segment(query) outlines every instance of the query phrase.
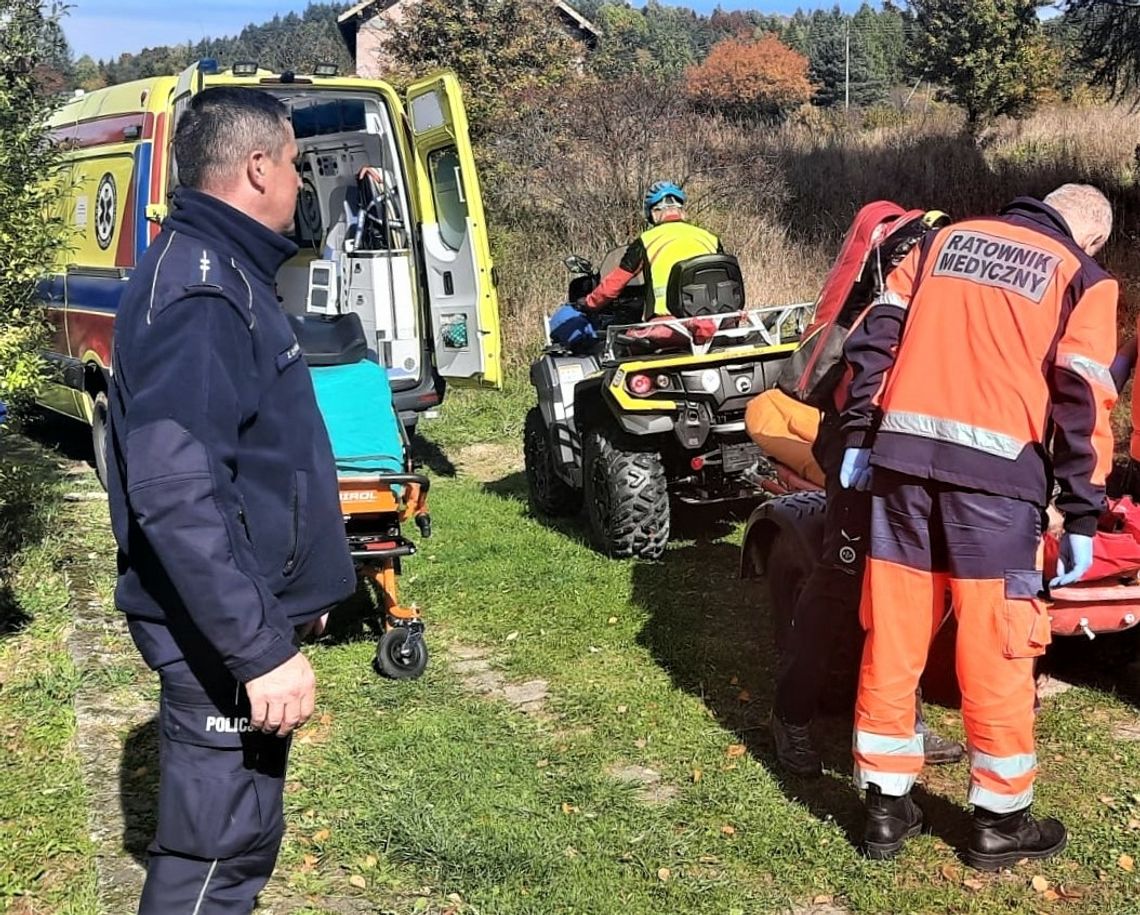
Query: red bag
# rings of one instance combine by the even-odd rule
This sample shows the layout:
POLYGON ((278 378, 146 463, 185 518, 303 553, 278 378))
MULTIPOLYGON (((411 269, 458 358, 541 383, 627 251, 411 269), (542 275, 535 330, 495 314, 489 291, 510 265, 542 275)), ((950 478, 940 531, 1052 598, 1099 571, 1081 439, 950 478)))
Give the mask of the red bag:
MULTIPOLYGON (((1107 511, 1100 517, 1093 545, 1093 564, 1082 581, 1093 581, 1098 579, 1131 577, 1140 571, 1140 507, 1128 497, 1109 501, 1107 511)), ((1045 579, 1055 577, 1059 552, 1059 540, 1047 533, 1044 537, 1044 563, 1045 579)))

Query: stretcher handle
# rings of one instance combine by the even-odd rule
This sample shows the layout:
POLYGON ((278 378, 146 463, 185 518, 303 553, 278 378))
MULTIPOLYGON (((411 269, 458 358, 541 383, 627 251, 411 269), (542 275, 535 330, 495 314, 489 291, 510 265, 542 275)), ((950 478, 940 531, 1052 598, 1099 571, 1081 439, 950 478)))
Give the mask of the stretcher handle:
POLYGON ((425 494, 430 488, 430 479, 423 475, 411 473, 377 473, 373 474, 355 474, 339 478, 346 482, 409 484, 418 484, 425 494))

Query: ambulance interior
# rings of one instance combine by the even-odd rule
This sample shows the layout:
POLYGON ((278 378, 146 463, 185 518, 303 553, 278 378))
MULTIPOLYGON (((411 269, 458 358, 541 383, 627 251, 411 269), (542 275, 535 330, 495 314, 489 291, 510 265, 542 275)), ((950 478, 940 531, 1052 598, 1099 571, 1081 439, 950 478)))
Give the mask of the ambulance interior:
POLYGON ((380 97, 363 93, 334 93, 297 88, 274 93, 289 107, 299 150, 301 184, 292 239, 301 249, 277 274, 278 292, 286 312, 327 314, 358 313, 369 342, 369 357, 388 367, 392 384, 400 389, 420 380, 424 333, 413 270, 412 221, 407 188, 389 110, 380 97))

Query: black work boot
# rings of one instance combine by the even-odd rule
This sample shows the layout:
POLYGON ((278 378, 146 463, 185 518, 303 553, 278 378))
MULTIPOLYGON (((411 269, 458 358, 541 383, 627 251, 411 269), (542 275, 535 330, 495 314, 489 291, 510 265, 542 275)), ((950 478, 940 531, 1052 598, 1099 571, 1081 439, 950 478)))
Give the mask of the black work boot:
POLYGON ((965 748, 961 743, 941 736, 926 729, 923 733, 924 749, 924 761, 928 764, 939 765, 956 763, 965 756, 965 748))
POLYGON ((863 851, 868 858, 881 860, 894 857, 901 849, 905 839, 918 835, 921 830, 923 819, 921 810, 910 797, 909 793, 901 796, 883 795, 877 785, 870 784, 866 793, 866 817, 863 839, 863 851))
POLYGON ((967 864, 980 870, 993 871, 1012 866, 1024 858, 1037 859, 1046 858, 1063 851, 1067 842, 1066 828, 1055 818, 1035 819, 1029 812, 1030 807, 1008 814, 999 814, 975 806, 973 818, 973 826, 966 857, 967 864))
POLYGON ((822 763, 819 755, 812 745, 809 726, 792 724, 783 721, 774 711, 770 719, 770 727, 775 746, 777 760, 781 767, 794 774, 807 777, 819 777, 822 773, 822 763))

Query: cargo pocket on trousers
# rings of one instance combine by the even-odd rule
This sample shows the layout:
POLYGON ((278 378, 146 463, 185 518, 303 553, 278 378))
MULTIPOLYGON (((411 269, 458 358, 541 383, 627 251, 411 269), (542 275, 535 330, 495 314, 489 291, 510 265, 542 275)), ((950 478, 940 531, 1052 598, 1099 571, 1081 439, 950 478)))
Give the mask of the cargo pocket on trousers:
POLYGON ((161 771, 156 839, 163 850, 209 860, 233 858, 257 846, 266 831, 256 772, 245 764, 247 753, 242 741, 249 719, 222 716, 215 707, 171 702, 164 696, 161 708, 161 771))
POLYGON ((1042 574, 1040 570, 1014 570, 1005 572, 1005 589, 1001 623, 1003 646, 1003 656, 1008 659, 1037 657, 1043 654, 1051 640, 1051 629, 1046 606, 1037 596, 1042 588, 1042 574))

